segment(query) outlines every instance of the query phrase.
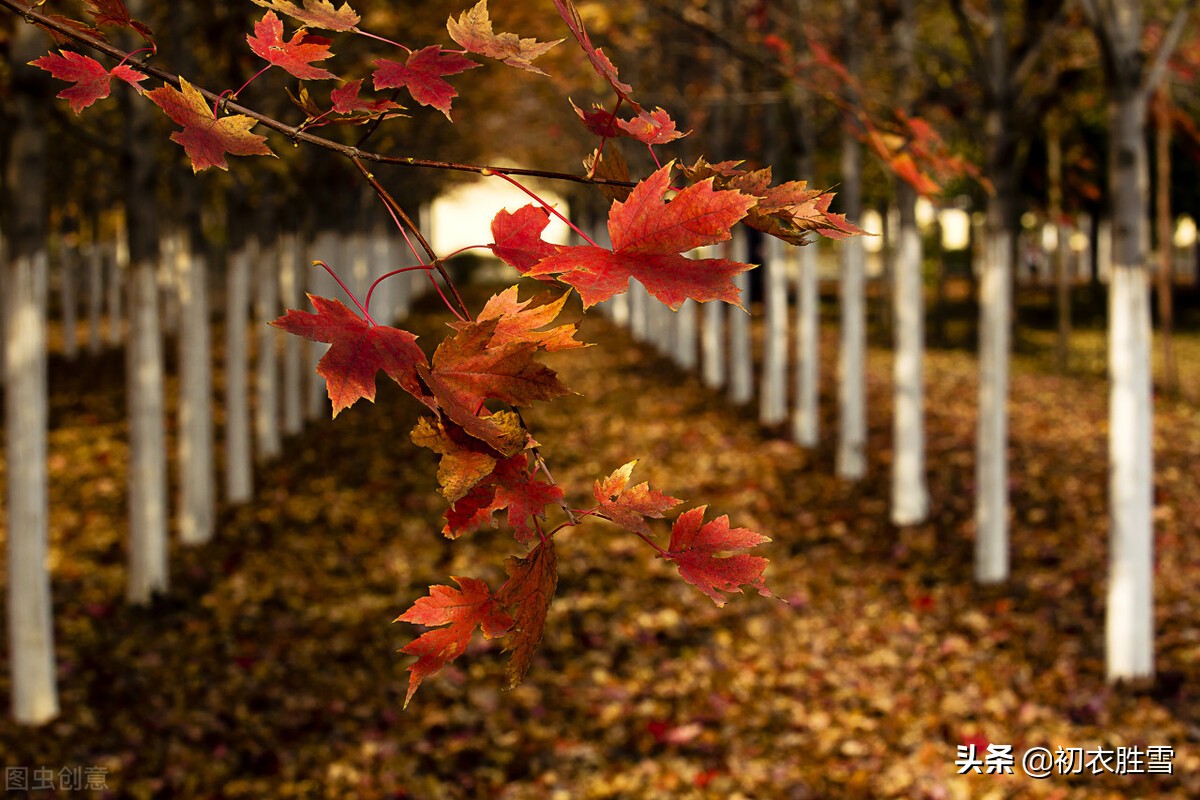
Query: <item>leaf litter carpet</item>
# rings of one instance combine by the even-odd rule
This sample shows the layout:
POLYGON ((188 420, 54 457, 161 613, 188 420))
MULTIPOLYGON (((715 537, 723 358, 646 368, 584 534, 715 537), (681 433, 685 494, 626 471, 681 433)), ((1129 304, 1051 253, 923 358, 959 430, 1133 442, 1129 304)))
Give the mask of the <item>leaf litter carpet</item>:
MULTIPOLYGON (((579 337, 598 346, 547 360, 578 395, 524 413, 569 501, 587 503, 593 480, 638 457, 637 479, 770 536, 767 582, 781 600, 748 592, 719 609, 635 537, 597 520, 559 537, 560 581, 541 649, 521 687, 504 692, 504 657, 493 642, 476 641, 462 658, 425 684, 404 712, 408 658, 398 652, 420 629, 391 620, 432 585, 463 574, 497 585, 516 543, 503 527, 449 542, 442 538, 435 456, 410 444, 418 404, 382 380, 377 401, 313 423, 257 472, 254 503, 221 510, 215 542, 192 550, 172 545, 172 589, 150 608, 129 608, 124 599, 125 432, 121 354, 113 353, 72 366, 52 361, 51 470, 53 592, 62 716, 36 731, 0 721, 3 766, 23 769, 99 767, 108 790, 73 794, 125 798, 781 798, 1100 798, 1200 796, 1200 634, 1194 578, 1200 571, 1199 509, 1200 415, 1186 404, 1161 399, 1157 411, 1157 634, 1159 679, 1153 686, 1107 686, 1102 655, 1106 558, 1106 391, 1095 377, 1057 377, 1017 363, 1012 396, 1013 579, 1005 588, 979 588, 971 580, 976 373, 969 352, 930 351, 927 362, 930 522, 904 530, 888 524, 890 354, 870 350, 870 474, 856 485, 833 478, 835 333, 827 325, 823 347, 823 445, 808 453, 794 445, 598 318, 588 318, 579 337), (1034 746, 1091 749, 1173 747, 1172 775, 1081 771, 1035 781, 1021 772, 1021 753, 1034 746), (957 774, 958 746, 1012 745, 1015 774, 957 774)), ((445 317, 429 305, 410 322, 427 350, 441 338, 445 317)), ((11 689, 6 659, 0 693, 11 689)))

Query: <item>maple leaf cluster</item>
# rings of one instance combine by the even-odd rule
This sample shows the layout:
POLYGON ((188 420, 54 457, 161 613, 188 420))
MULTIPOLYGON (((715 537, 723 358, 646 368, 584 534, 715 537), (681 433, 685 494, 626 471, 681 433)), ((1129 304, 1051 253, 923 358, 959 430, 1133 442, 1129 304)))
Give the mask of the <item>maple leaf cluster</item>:
MULTIPOLYGON (((316 313, 293 310, 271 323, 284 331, 331 345, 316 367, 325 380, 335 416, 361 398, 374 401, 377 375, 382 371, 433 413, 419 418, 410 435, 414 443, 439 454, 438 483, 448 504, 442 533, 450 539, 497 525, 500 511, 517 544, 532 548, 525 556, 508 559, 508 581, 494 594, 482 580, 455 576, 458 588, 437 584, 397 620, 434 627, 401 650, 418 658, 410 667, 409 701, 424 679, 462 655, 477 628, 488 639, 506 637, 510 686, 523 678, 536 650, 558 579, 552 534, 544 525, 551 509, 560 508, 570 525, 590 515, 606 519, 654 544, 649 520, 660 519, 682 501, 642 484, 630 485, 634 461, 595 483, 593 508, 575 510, 567 506, 563 489, 554 483, 516 408, 569 393, 553 371, 535 359, 539 353, 565 351, 587 346, 576 338, 577 324, 557 322, 569 295, 520 300, 515 285, 490 299, 475 319, 452 323, 453 332, 427 361, 411 333, 363 319, 338 301, 310 295, 316 313), (508 407, 489 410, 489 401, 508 407)), ((740 554, 719 557, 769 540, 744 528, 731 530, 725 517, 703 524, 703 506, 678 517, 667 549, 654 545, 660 556, 677 564, 681 576, 723 606, 725 592, 737 592, 744 584, 770 596, 762 578, 767 559, 740 554)))
MULTIPOLYGON (((475 317, 460 300, 450 334, 427 355, 412 332, 377 323, 353 294, 361 316, 337 299, 308 295, 314 311, 290 310, 270 324, 282 330, 329 346, 315 368, 326 384, 334 418, 361 399, 374 401, 379 373, 391 379, 425 408, 409 437, 438 456, 437 482, 447 504, 441 534, 450 539, 505 525, 521 552, 506 561, 507 580, 495 591, 475 577, 453 576, 456 586, 435 585, 397 619, 430 628, 401 650, 413 656, 406 705, 423 681, 463 654, 477 630, 487 639, 505 639, 510 686, 521 680, 533 659, 557 585, 556 533, 595 516, 637 536, 719 606, 745 586, 771 596, 763 578, 767 559, 744 552, 770 540, 756 532, 732 526, 724 515, 705 523, 705 505, 678 514, 665 547, 656 542, 654 526, 683 501, 631 480, 635 460, 594 482, 591 505, 576 509, 556 481, 520 409, 571 393, 541 356, 582 348, 576 323, 561 320, 572 291, 521 300, 515 286, 491 297, 475 317)), ((690 258, 688 252, 727 241, 738 221, 796 244, 814 232, 836 239, 859 231, 842 217, 828 211, 831 195, 796 181, 772 186, 770 169, 746 170, 736 161, 677 168, 671 161, 635 184, 616 149, 603 156, 601 145, 586 164, 592 174, 604 175, 613 199, 607 222, 611 246, 553 244, 542 238, 552 211, 543 203, 497 213, 492 222, 491 253, 529 277, 567 285, 587 308, 625 291, 634 279, 673 310, 689 300, 743 305, 733 279, 753 266, 723 258, 690 258)), ((375 58, 369 79, 375 91, 394 90, 391 98, 364 97, 365 76, 344 81, 330 91, 325 109, 305 84, 289 95, 307 116, 301 127, 386 119, 401 114, 397 91, 449 118, 457 91, 448 78, 481 66, 475 55, 532 73, 545 74, 532 62, 564 40, 543 42, 494 29, 485 0, 447 21, 447 33, 462 51, 435 44, 405 49, 403 58, 375 58)), ((273 155, 265 137, 252 131, 263 116, 228 112, 225 95, 211 95, 180 77, 144 91, 140 86, 153 71, 135 61, 108 69, 86 56, 62 49, 32 63, 71 84, 59 94, 77 113, 110 94, 112 78, 129 82, 179 127, 170 138, 184 148, 194 170, 229 168, 227 156, 273 155)), ((360 29, 361 17, 351 6, 324 0, 253 0, 267 10, 245 39, 259 59, 304 82, 338 79, 324 64, 333 57, 331 39, 311 33, 311 29, 388 41, 360 29), (299 26, 288 34, 283 17, 299 26)), ((556 8, 593 68, 617 95, 617 109, 575 110, 587 128, 603 138, 623 135, 653 148, 682 136, 666 110, 642 107, 603 51, 593 45, 572 0, 554 0, 556 8), (632 119, 617 116, 622 104, 634 112, 632 119)), ((122 0, 87 0, 98 27, 132 28, 153 45, 151 30, 131 18, 122 0)), ((397 220, 405 215, 363 170, 397 220)), ((71 27, 89 38, 103 38, 102 32, 81 24, 71 27)), ((428 263, 411 269, 441 269, 432 251, 428 263)))

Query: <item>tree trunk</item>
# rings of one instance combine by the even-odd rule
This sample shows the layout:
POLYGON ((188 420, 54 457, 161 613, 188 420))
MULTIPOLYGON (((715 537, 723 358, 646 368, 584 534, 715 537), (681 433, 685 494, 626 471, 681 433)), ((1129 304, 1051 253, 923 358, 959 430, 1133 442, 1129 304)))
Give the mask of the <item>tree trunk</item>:
POLYGON ((122 217, 122 222, 116 226, 114 239, 110 246, 108 278, 106 285, 107 341, 110 347, 119 347, 122 342, 123 313, 122 304, 123 297, 126 290, 125 285, 129 271, 129 250, 125 224, 122 217))
POLYGON ((912 525, 924 521, 928 514, 929 500, 925 474, 925 432, 923 366, 924 332, 924 293, 922 247, 915 214, 916 192, 909 184, 897 181, 897 201, 899 208, 899 223, 896 235, 894 278, 895 306, 895 325, 893 445, 891 519, 895 525, 912 525))
MULTIPOLYGON (((924 291, 922 242, 916 215, 917 191, 906 182, 897 178, 895 198, 897 209, 896 224, 892 233, 892 287, 894 295, 893 438, 891 517, 893 523, 900 526, 918 524, 928 517, 929 499, 925 474, 925 429, 923 368, 924 346, 924 291)), ((914 0, 901 2, 902 17, 893 27, 896 56, 897 93, 908 112, 913 108, 916 35, 914 0)))
POLYGON ((701 346, 702 352, 702 378, 705 385, 711 389, 719 388, 725 384, 725 347, 724 322, 726 311, 723 303, 710 302, 703 305, 704 310, 701 346))
MULTIPOLYGON (((128 600, 136 604, 148 603, 154 594, 168 590, 167 504, 167 461, 166 457, 163 358, 158 307, 157 272, 160 260, 156 193, 160 171, 153 151, 145 145, 154 138, 156 121, 149 105, 139 99, 131 101, 124 93, 125 138, 124 163, 126 210, 126 230, 130 264, 129 343, 126 349, 130 435, 130 524, 128 600)), ((130 12, 137 18, 145 10, 145 2, 128 3, 130 12)))
POLYGON ((88 351, 91 356, 98 356, 103 346, 101 326, 104 294, 104 266, 103 249, 100 242, 98 224, 93 224, 92 237, 87 252, 87 282, 88 328, 88 351))
POLYGON ((1065 374, 1069 368, 1070 339, 1072 326, 1071 315, 1071 278, 1068 272, 1068 243, 1064 221, 1062 182, 1063 176, 1061 132, 1061 121, 1056 113, 1052 113, 1047 123, 1048 212, 1056 233, 1056 244, 1054 256, 1054 269, 1056 285, 1057 320, 1056 359, 1058 370, 1065 374))
POLYGON ((689 372, 694 371, 697 365, 697 303, 689 297, 674 315, 674 326, 672 354, 674 362, 682 369, 689 372))
MULTIPOLYGON (((304 340, 298 336, 286 336, 283 343, 282 366, 282 430, 285 435, 293 436, 301 432, 303 424, 302 391, 301 385, 302 361, 301 345, 304 340)), ((284 310, 301 308, 301 294, 300 290, 302 244, 298 233, 288 233, 292 246, 283 248, 283 253, 290 253, 290 257, 281 258, 279 280, 281 305, 284 310)))
MULTIPOLYGON (((729 397, 734 404, 745 405, 753 399, 753 353, 750 332, 750 314, 737 308, 730 308, 728 317, 729 339, 728 361, 729 377, 729 397)), ((749 259, 745 233, 739 228, 734 231, 731 246, 731 260, 744 263, 749 259)), ((744 272, 733 278, 734 285, 739 289, 743 305, 750 307, 749 274, 744 272)))
POLYGON ((1153 484, 1151 348, 1149 294, 1144 264, 1145 226, 1148 219, 1148 157, 1145 139, 1147 100, 1145 91, 1117 84, 1110 102, 1110 191, 1114 212, 1113 268, 1110 283, 1109 369, 1110 373, 1110 571, 1106 623, 1107 675, 1110 680, 1153 676, 1154 670, 1153 566, 1153 484))
POLYGON ((819 320, 818 244, 814 242, 797 249, 798 267, 796 286, 797 296, 796 319, 795 389, 796 395, 792 419, 793 440, 802 447, 811 448, 817 445, 819 438, 819 320))
POLYGON ((212 386, 209 306, 207 284, 207 270, 202 256, 194 252, 182 231, 176 256, 176 274, 180 313, 180 334, 179 339, 180 381, 178 454, 180 475, 179 488, 179 529, 181 542, 191 545, 205 543, 212 539, 215 525, 215 502, 212 409, 212 386))
POLYGON ((68 361, 74 361, 78 354, 77 271, 79 256, 78 245, 70 245, 63 236, 59 249, 60 299, 64 358, 68 361))
MULTIPOLYGON (((836 474, 844 479, 857 480, 866 475, 866 417, 865 372, 866 340, 864 291, 864 249, 861 237, 851 237, 840 242, 841 265, 839 306, 840 312, 838 375, 838 445, 836 457, 836 474)), ((842 189, 840 193, 844 212, 850 221, 859 223, 861 216, 861 143, 848 131, 842 134, 842 189)))
POLYGON ((288 263, 295 258, 295 239, 282 234, 274 241, 274 248, 260 249, 261 257, 256 268, 256 285, 255 296, 257 339, 255 428, 258 458, 272 458, 280 453, 278 377, 277 330, 268 324, 278 316, 279 269, 281 265, 288 263))
POLYGON ((764 350, 759 409, 759 422, 766 426, 777 426, 787 420, 788 305, 787 270, 783 243, 775 237, 767 237, 765 242, 764 263, 760 269, 765 270, 764 281, 764 350))
POLYGON ((47 199, 45 174, 47 169, 46 132, 38 111, 49 91, 40 75, 23 65, 45 48, 41 34, 30 26, 17 23, 11 47, 13 115, 6 133, 9 164, 0 174, 7 178, 3 196, 5 219, 11 221, 1 268, 4 272, 4 376, 7 477, 7 624, 12 716, 18 724, 40 725, 59 714, 50 579, 47 564, 49 544, 47 471, 47 452, 46 269, 47 199))
POLYGON ((255 258, 248 240, 230 254, 227 276, 225 322, 226 348, 225 383, 225 493, 229 503, 242 503, 251 499, 253 492, 253 465, 250 430, 249 379, 249 291, 251 264, 255 258))
POLYGON ((1163 386, 1166 392, 1173 393, 1177 387, 1177 367, 1173 345, 1173 220, 1171 210, 1171 162, 1170 158, 1171 138, 1170 100, 1168 91, 1165 87, 1158 92, 1155 104, 1156 115, 1157 183, 1157 213, 1159 248, 1159 258, 1157 280, 1157 292, 1163 363, 1163 386))
POLYGON ((980 352, 979 416, 976 457, 976 509, 975 575, 978 582, 988 584, 1005 582, 1009 575, 1008 473, 1008 416, 1007 403, 1009 380, 1013 259, 1013 229, 1016 185, 1011 176, 1011 142, 1008 137, 1009 123, 1000 106, 993 106, 986 115, 985 128, 988 144, 988 174, 996 190, 989 200, 983 242, 982 274, 979 288, 980 320, 979 336, 980 352))

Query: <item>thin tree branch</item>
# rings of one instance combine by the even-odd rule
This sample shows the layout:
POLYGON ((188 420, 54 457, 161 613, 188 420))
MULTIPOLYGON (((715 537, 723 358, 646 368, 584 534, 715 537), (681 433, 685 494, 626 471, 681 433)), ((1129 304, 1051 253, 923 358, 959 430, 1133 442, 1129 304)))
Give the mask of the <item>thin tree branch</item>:
POLYGON ((1011 85, 1021 87, 1029 77, 1030 73, 1045 50, 1053 32, 1057 30, 1062 20, 1067 3, 1060 2, 1054 14, 1048 19, 1042 22, 1034 24, 1034 33, 1032 41, 1023 54, 1020 61, 1013 71, 1011 85))
POLYGON ((1197 0, 1187 0, 1175 13, 1159 46, 1153 62, 1146 72, 1141 85, 1144 92, 1149 94, 1157 90, 1165 76, 1168 62, 1177 48, 1187 23, 1197 4, 1197 0))
MULTIPOLYGON (((213 102, 222 101, 222 107, 250 118, 267 128, 282 134, 295 142, 301 142, 340 154, 346 158, 404 167, 416 167, 482 174, 486 171, 592 185, 606 185, 622 187, 634 187, 637 183, 599 178, 576 174, 542 170, 451 162, 387 155, 343 144, 309 133, 300 126, 292 126, 198 86, 194 86, 200 93, 213 102)), ((143 73, 180 88, 180 77, 140 60, 131 58, 128 52, 105 41, 93 38, 23 5, 19 0, 0 0, 0 7, 6 8, 29 22, 119 61, 143 73)))
POLYGON ((961 38, 966 46, 970 57, 970 66, 976 77, 976 82, 987 91, 989 86, 988 71, 983 54, 980 41, 971 25, 966 13, 962 0, 950 0, 949 6, 958 26, 961 38))

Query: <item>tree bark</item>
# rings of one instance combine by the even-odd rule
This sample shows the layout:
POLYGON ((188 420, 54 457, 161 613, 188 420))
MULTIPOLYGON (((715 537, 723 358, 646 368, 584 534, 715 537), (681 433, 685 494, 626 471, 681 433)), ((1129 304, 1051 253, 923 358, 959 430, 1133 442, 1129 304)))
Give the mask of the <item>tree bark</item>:
POLYGON ((1070 341, 1072 324, 1071 315, 1071 277, 1068 272, 1068 236, 1064 225, 1062 142, 1061 121, 1056 113, 1052 113, 1046 124, 1047 144, 1048 199, 1048 212, 1056 233, 1056 244, 1054 256, 1054 269, 1056 285, 1057 328, 1056 351, 1056 362, 1059 371, 1065 374, 1069 368, 1070 341))
MULTIPOLYGON (((303 425, 302 390, 301 386, 302 370, 301 336, 284 336, 282 359, 282 433, 291 437, 301 432, 303 425)), ((283 310, 301 308, 301 294, 300 290, 302 243, 298 233, 290 232, 284 235, 291 239, 290 247, 283 247, 282 252, 287 255, 281 258, 279 276, 280 299, 283 310)), ((387 325, 386 312, 383 321, 387 325)))
MULTIPOLYGON (((978 582, 988 584, 1005 582, 1009 575, 1008 473, 1008 404, 1013 235, 1009 221, 1012 183, 1000 174, 997 167, 996 196, 990 199, 984 241, 982 275, 980 283, 980 354, 979 415, 976 456, 976 524, 975 577, 978 582)), ((988 131, 993 130, 992 125, 1000 125, 1000 114, 992 111, 988 131)))
POLYGON ((1173 344, 1173 250, 1174 229, 1171 208, 1171 120, 1169 90, 1164 86, 1156 95, 1155 107, 1156 117, 1157 220, 1159 247, 1159 257, 1157 277, 1157 293, 1159 316, 1159 330, 1162 348, 1163 368, 1163 386, 1166 392, 1173 393, 1178 385, 1176 361, 1173 344))
POLYGON ((788 307, 787 268, 783 243, 775 237, 767 237, 765 242, 764 263, 760 269, 765 270, 764 281, 764 351, 759 402, 759 421, 766 426, 779 425, 787 419, 788 307))
POLYGON ((282 234, 274 241, 274 247, 262 252, 256 270, 256 283, 255 298, 258 345, 256 356, 256 392, 255 415, 256 451, 259 458, 272 458, 280 453, 278 376, 277 331, 268 324, 278 316, 279 281, 280 267, 295 258, 295 240, 282 234))
POLYGON ((74 361, 78 354, 77 270, 79 262, 79 254, 78 245, 70 245, 63 236, 59 249, 60 297, 63 344, 63 356, 68 361, 74 361))
MULTIPOLYGON (((730 308, 728 318, 729 340, 728 360, 729 380, 729 397, 732 402, 739 405, 749 404, 753 397, 753 352, 750 334, 750 317, 748 313, 736 308, 730 308)), ((748 259, 748 249, 744 232, 739 228, 734 231, 731 246, 731 260, 745 263, 748 259)), ((749 275, 744 272, 733 278, 734 285, 739 289, 743 304, 749 307, 749 275)))
POLYGON ((102 322, 104 293, 104 252, 100 242, 98 224, 93 224, 92 237, 87 250, 87 270, 88 340, 88 351, 91 356, 98 356, 103 347, 101 326, 102 322))
POLYGON ((1144 90, 1119 83, 1110 87, 1110 194, 1114 207, 1113 267, 1110 282, 1109 370, 1110 374, 1110 570, 1106 624, 1107 677, 1111 680, 1152 676, 1154 672, 1153 565, 1153 484, 1151 347, 1149 297, 1145 267, 1145 228, 1148 218, 1148 157, 1145 139, 1147 98, 1144 90))
MULTIPOLYGON (((896 179, 897 223, 894 238, 892 285, 894 294, 893 439, 891 521, 898 526, 919 524, 928 517, 929 501, 925 470, 924 370, 924 314, 925 310, 922 242, 916 215, 917 193, 906 181, 896 179)), ((902 0, 900 20, 893 27, 897 60, 897 93, 908 112, 913 110, 915 92, 915 9, 913 0, 902 0)))
MULTIPOLYGON (((130 603, 143 604, 168 588, 167 497, 163 358, 159 315, 157 273, 160 261, 156 191, 160 172, 152 149, 145 144, 155 138, 153 113, 148 103, 130 99, 123 93, 125 129, 123 157, 127 206, 125 223, 130 264, 129 343, 126 349, 130 435, 130 526, 128 596, 130 603)), ((146 8, 143 0, 127 4, 133 17, 140 17, 146 8)))
POLYGON ((891 518, 895 525, 912 525, 924 521, 928 516, 929 500, 925 474, 925 434, 923 364, 924 336, 924 292, 922 246, 915 213, 916 193, 909 184, 897 181, 897 202, 899 209, 899 224, 896 239, 894 276, 895 320, 893 443, 891 518))
POLYGON ((251 499, 253 492, 253 464, 251 442, 249 368, 249 291, 251 264, 255 257, 247 240, 230 254, 227 276, 225 322, 226 347, 225 384, 225 494, 230 503, 243 503, 251 499))
POLYGON ((206 270, 203 256, 193 251, 186 236, 180 235, 176 257, 176 274, 180 313, 180 334, 179 339, 180 381, 178 454, 180 475, 178 516, 180 539, 184 544, 195 545, 211 541, 215 525, 215 499, 212 412, 212 387, 209 302, 206 270))
POLYGON ((30 26, 18 24, 12 43, 12 100, 14 113, 7 131, 9 164, 2 174, 9 180, 4 188, 5 218, 10 220, 4 264, 4 366, 7 484, 7 623, 12 716, 18 724, 41 725, 59 715, 50 579, 47 563, 49 545, 47 448, 46 273, 47 200, 45 175, 47 168, 46 131, 37 109, 49 91, 25 64, 43 48, 42 36, 30 26))
MULTIPOLYGON (((835 468, 838 477, 856 481, 866 475, 866 402, 865 379, 866 339, 865 301, 865 261, 862 237, 851 237, 840 242, 841 266, 839 308, 840 314, 838 372, 838 441, 835 468)), ((842 211, 852 223, 862 222, 862 145, 847 124, 841 134, 841 171, 842 187, 839 193, 842 211)), ((861 52, 858 27, 860 18, 859 0, 841 0, 845 33, 843 60, 850 75, 857 76, 860 70, 861 52)))

